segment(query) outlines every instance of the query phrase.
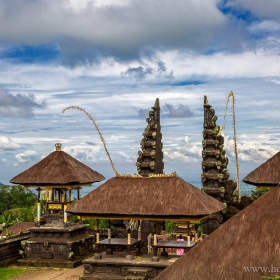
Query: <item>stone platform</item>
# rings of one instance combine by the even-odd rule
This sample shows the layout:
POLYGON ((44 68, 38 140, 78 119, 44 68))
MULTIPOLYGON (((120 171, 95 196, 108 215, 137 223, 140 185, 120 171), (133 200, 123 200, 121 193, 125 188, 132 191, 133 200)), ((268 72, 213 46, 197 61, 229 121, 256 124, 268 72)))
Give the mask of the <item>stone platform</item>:
POLYGON ((94 237, 88 234, 87 233, 87 225, 79 224, 72 224, 58 225, 47 224, 37 227, 30 228, 31 236, 29 239, 22 242, 22 258, 18 262, 19 265, 30 266, 35 266, 67 268, 73 268, 81 264, 82 260, 92 255, 93 255, 93 245, 94 237))
POLYGON ((70 269, 75 268, 81 265, 82 265, 82 261, 89 257, 89 255, 74 259, 73 261, 69 260, 49 260, 51 259, 46 260, 34 258, 30 258, 18 259, 16 265, 19 266, 24 266, 24 267, 28 266, 35 267, 43 267, 62 268, 66 268, 70 269))
POLYGON ((152 254, 146 254, 139 256, 133 256, 133 260, 129 260, 126 258, 127 252, 115 252, 111 255, 107 255, 104 251, 101 259, 95 259, 94 257, 90 257, 82 261, 84 268, 83 276, 78 279, 83 280, 123 280, 136 279, 147 280, 154 279, 159 273, 170 265, 179 258, 175 254, 171 254, 167 257, 160 257, 158 262, 152 262, 152 254))

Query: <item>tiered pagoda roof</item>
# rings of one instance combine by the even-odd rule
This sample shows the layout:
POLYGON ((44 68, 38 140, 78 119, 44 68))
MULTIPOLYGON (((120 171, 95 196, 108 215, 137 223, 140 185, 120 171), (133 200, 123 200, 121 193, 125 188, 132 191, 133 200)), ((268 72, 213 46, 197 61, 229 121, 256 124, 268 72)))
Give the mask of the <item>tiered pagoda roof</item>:
POLYGON ((218 118, 215 114, 215 111, 209 103, 206 96, 204 96, 204 125, 203 136, 202 147, 203 145, 202 158, 203 158, 202 165, 203 172, 201 176, 203 186, 202 189, 208 194, 214 197, 219 200, 231 200, 232 194, 236 187, 236 182, 229 180, 230 173, 226 170, 228 162, 228 158, 226 157, 226 153, 224 149, 224 138, 221 134, 220 126, 216 124, 218 118))
POLYGON ((149 112, 149 116, 146 120, 148 124, 143 134, 143 138, 141 142, 141 146, 142 150, 138 152, 138 158, 136 163, 138 174, 144 177, 148 177, 151 174, 162 174, 164 167, 162 147, 162 143, 161 140, 162 138, 160 122, 160 110, 159 99, 157 98, 153 107, 152 108, 153 110, 149 112))

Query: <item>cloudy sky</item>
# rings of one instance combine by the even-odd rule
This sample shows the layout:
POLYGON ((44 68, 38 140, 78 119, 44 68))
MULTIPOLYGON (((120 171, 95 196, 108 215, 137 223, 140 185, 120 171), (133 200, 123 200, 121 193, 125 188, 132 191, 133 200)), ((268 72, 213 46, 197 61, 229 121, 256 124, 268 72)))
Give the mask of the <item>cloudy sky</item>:
MULTIPOLYGON (((0 182, 8 183, 11 178, 33 165, 53 151, 55 142, 61 142, 63 150, 104 175, 108 179, 114 175, 97 132, 85 114, 76 110, 61 112, 65 107, 75 105, 87 110, 96 121, 107 143, 107 147, 119 173, 136 173, 135 165, 148 113, 156 98, 160 98, 165 170, 166 174, 175 171, 189 182, 200 181, 203 120, 203 98, 206 94, 209 102, 215 109, 219 125, 223 125, 226 98, 230 91, 234 92, 236 99, 235 111, 241 179, 279 150, 280 58, 280 2, 276 0, 178 0, 174 1, 164 0, 59 0, 0 0, 0 182)), ((231 173, 231 178, 235 178, 235 170, 232 139, 233 135, 230 103, 224 132, 226 153, 230 160, 228 168, 231 173)))

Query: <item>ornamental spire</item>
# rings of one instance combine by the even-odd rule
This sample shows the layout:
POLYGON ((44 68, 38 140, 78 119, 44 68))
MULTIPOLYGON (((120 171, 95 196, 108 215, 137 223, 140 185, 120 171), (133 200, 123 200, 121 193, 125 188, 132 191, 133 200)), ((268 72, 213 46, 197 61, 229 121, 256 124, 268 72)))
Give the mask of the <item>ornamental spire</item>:
POLYGON ((150 107, 154 110, 149 111, 149 116, 146 120, 148 124, 144 131, 142 140, 140 144, 142 151, 138 151, 138 158, 136 163, 138 174, 144 177, 148 177, 151 174, 163 174, 164 164, 163 159, 162 144, 161 140, 162 138, 160 122, 160 110, 159 99, 157 98, 153 107, 150 107))

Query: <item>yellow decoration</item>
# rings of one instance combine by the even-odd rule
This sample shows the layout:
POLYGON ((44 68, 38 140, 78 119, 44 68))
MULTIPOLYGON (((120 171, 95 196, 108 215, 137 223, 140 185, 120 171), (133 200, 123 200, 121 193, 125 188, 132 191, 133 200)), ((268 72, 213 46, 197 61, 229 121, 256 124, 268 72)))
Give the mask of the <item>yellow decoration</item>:
POLYGON ((60 143, 56 143, 55 145, 56 151, 61 151, 61 148, 62 144, 60 143))
POLYGON ((47 207, 49 208, 47 209, 54 210, 58 210, 56 209, 62 210, 63 208, 63 204, 51 204, 49 203, 47 207))

